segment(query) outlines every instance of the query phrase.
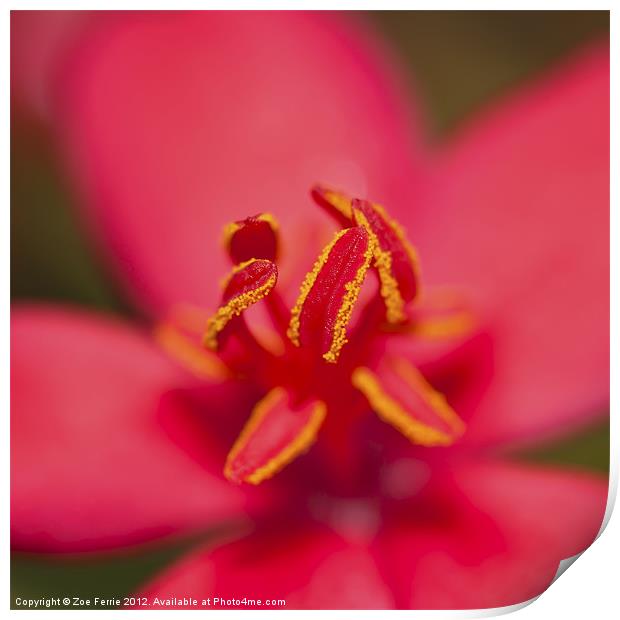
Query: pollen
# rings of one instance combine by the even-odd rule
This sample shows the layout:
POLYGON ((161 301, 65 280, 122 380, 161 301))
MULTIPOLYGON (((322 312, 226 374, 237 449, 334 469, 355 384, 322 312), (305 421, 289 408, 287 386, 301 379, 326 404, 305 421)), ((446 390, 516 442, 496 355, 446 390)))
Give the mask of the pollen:
POLYGON ((311 350, 326 361, 332 363, 336 362, 342 348, 347 343, 346 330, 374 252, 374 241, 366 230, 360 226, 355 226, 337 233, 333 241, 323 250, 302 284, 299 297, 292 311, 288 331, 289 338, 297 346, 301 346, 311 350))
POLYGON ((361 211, 355 210, 355 221, 366 229, 373 240, 375 261, 374 265, 378 271, 380 283, 380 294, 384 301, 386 308, 386 318, 389 323, 399 323, 405 320, 406 316, 404 309, 405 303, 400 292, 398 283, 392 272, 392 254, 386 250, 382 250, 376 235, 370 226, 366 217, 361 211))
POLYGON ((346 329, 348 325, 356 302, 358 297, 371 261, 376 245, 371 236, 369 240, 368 246, 364 255, 364 260, 361 266, 359 267, 354 279, 345 285, 346 292, 339 309, 333 331, 332 343, 330 349, 322 356, 325 360, 331 363, 336 363, 342 348, 347 342, 346 333, 346 329))
POLYGON ((232 269, 223 297, 224 302, 212 317, 208 320, 206 332, 204 338, 204 345, 211 350, 218 350, 218 335, 234 317, 239 316, 248 308, 262 299, 271 292, 277 281, 277 268, 273 262, 266 260, 251 259, 238 265, 232 269))
POLYGON ((311 270, 306 275, 300 289, 300 293, 296 302, 291 312, 291 319, 287 334, 293 344, 300 347, 300 341, 299 337, 300 331, 300 316, 306 300, 315 283, 333 248, 336 244, 347 232, 347 230, 342 230, 336 234, 334 238, 323 250, 315 262, 311 270))
POLYGON ((352 383, 367 399, 372 408, 381 419, 393 426, 413 443, 424 446, 446 446, 452 444, 453 440, 450 435, 417 420, 394 398, 383 388, 377 376, 366 367, 358 367, 352 374, 352 383))
POLYGON ((287 391, 282 387, 275 387, 256 404, 250 417, 233 446, 227 458, 224 470, 224 477, 235 482, 247 482, 256 485, 271 477, 312 445, 325 418, 327 410, 324 401, 313 401, 298 409, 291 409, 287 391))
POLYGON ((351 226, 353 215, 351 203, 351 198, 344 193, 318 185, 312 188, 311 195, 315 202, 317 204, 337 220, 342 226, 351 226))

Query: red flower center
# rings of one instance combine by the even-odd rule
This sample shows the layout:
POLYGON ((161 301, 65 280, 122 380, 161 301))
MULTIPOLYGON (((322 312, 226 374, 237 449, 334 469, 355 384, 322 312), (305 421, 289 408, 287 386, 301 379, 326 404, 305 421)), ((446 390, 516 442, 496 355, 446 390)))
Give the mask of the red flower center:
MULTIPOLYGON (((352 411, 371 410, 418 446, 448 446, 464 432, 464 424, 443 397, 408 360, 390 352, 389 339, 467 329, 470 317, 461 308, 443 307, 441 312, 415 311, 420 294, 418 256, 401 228, 380 205, 365 200, 351 199, 341 193, 316 186, 312 191, 313 199, 341 224, 342 229, 321 252, 301 284, 296 303, 290 311, 277 290, 279 236, 277 221, 269 214, 260 214, 226 226, 224 241, 234 266, 224 282, 221 305, 208 322, 203 344, 227 371, 247 378, 267 393, 256 406, 228 456, 223 473, 233 482, 261 483, 310 447, 327 416, 338 416, 344 429, 352 411), (268 340, 246 321, 245 311, 259 302, 265 304, 272 324, 268 340), (376 286, 362 302, 360 293, 371 271, 376 275, 376 286)), ((188 361, 191 356, 176 343, 173 348, 188 361)))

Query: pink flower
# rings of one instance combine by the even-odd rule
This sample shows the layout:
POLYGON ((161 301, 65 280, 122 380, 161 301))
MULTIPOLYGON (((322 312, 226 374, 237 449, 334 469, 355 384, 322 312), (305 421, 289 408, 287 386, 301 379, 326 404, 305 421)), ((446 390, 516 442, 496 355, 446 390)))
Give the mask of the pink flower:
MULTIPOLYGON (((602 413, 608 400, 609 50, 596 47, 479 119, 436 152, 427 153, 383 50, 359 27, 319 13, 128 13, 86 18, 55 63, 52 102, 39 105, 53 120, 92 231, 133 298, 155 322, 155 332, 83 311, 35 306, 15 308, 12 319, 12 523, 14 548, 49 552, 102 550, 223 523, 240 524, 234 539, 197 550, 144 588, 145 596, 286 599, 288 608, 481 608, 519 603, 545 590, 562 559, 586 549, 601 525, 608 485, 593 475, 518 463, 505 455, 508 448, 567 432, 602 413), (315 181, 314 199, 345 228, 311 268, 322 247, 334 237, 326 218, 304 198, 315 181), (232 270, 214 240, 231 220, 225 237, 232 270), (383 203, 353 200, 327 186, 383 203), (208 326, 204 349, 195 323, 208 326), (229 272, 221 300, 216 282, 229 272)), ((20 48, 32 18, 19 13, 14 18, 13 75, 38 64, 20 48)))

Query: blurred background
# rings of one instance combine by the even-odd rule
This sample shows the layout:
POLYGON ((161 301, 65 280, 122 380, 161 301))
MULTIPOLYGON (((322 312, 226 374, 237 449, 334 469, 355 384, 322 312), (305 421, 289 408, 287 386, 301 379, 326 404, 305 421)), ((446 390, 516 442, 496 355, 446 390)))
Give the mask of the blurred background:
MULTIPOLYGON (((609 37, 609 13, 602 11, 471 12, 424 11, 416 12, 374 12, 361 15, 388 43, 408 73, 430 120, 435 143, 447 140, 471 114, 521 83, 531 79, 588 42, 609 37)), ((56 150, 49 131, 34 112, 13 102, 11 119, 11 295, 13 301, 33 300, 68 302, 127 316, 133 312, 89 245, 72 211, 72 198, 57 168, 56 150)), ((12 597, 69 596, 121 596, 131 591, 198 540, 177 540, 155 547, 148 546, 108 554, 40 557, 34 554, 17 553, 12 556, 12 597)), ((605 472, 609 462, 609 430, 606 422, 567 440, 517 456, 522 458, 605 472)))

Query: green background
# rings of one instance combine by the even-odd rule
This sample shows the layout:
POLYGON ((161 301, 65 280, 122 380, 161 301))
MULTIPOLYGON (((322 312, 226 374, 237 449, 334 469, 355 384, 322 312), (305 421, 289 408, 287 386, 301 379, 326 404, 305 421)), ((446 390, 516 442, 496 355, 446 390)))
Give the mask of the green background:
MULTIPOLYGON (((425 11, 417 12, 375 12, 364 15, 387 40, 410 73, 410 85, 419 95, 432 122, 433 141, 447 140, 465 119, 499 96, 544 71, 548 67, 590 41, 609 37, 609 13, 576 11, 469 12, 425 11)), ((128 316, 133 313, 86 239, 73 215, 70 195, 56 168, 56 151, 48 129, 26 110, 13 106, 11 120, 11 291, 12 300, 51 300, 84 305, 128 316)), ((196 538, 171 540, 165 544, 145 545, 121 552, 47 556, 23 553, 12 554, 11 598, 50 596, 120 596, 133 590, 162 567, 209 534, 196 538)), ((513 456, 519 458, 607 472, 609 464, 609 433, 608 422, 557 443, 513 456)))

